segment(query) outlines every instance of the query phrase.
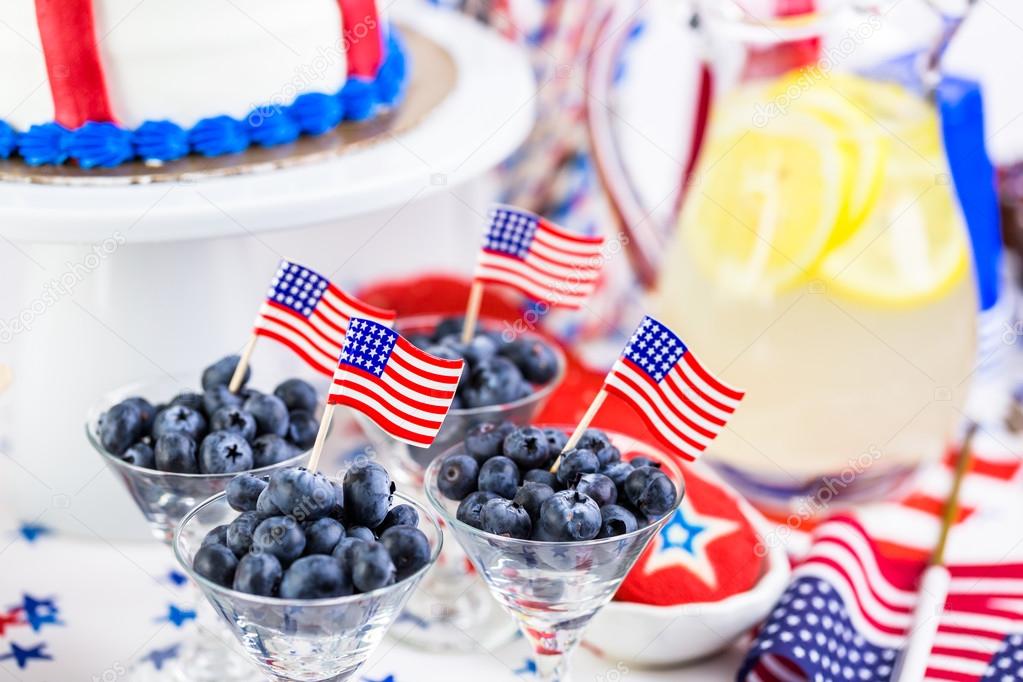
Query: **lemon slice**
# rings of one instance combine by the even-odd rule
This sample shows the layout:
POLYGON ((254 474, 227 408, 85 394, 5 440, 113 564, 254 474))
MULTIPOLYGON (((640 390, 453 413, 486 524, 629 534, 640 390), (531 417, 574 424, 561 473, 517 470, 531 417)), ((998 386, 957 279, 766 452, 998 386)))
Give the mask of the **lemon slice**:
POLYGON ((853 236, 841 247, 830 250, 821 263, 820 273, 828 283, 829 294, 874 306, 889 307, 914 306, 943 297, 963 280, 969 269, 969 249, 952 193, 947 185, 937 184, 932 167, 922 159, 904 157, 893 160, 885 177, 885 190, 874 209, 853 236))
POLYGON ((839 143, 832 129, 812 117, 792 112, 765 126, 727 135, 712 129, 682 215, 686 245, 694 261, 718 286, 746 294, 766 296, 791 288, 806 280, 825 253, 837 221, 846 209, 852 168, 847 151, 839 143))

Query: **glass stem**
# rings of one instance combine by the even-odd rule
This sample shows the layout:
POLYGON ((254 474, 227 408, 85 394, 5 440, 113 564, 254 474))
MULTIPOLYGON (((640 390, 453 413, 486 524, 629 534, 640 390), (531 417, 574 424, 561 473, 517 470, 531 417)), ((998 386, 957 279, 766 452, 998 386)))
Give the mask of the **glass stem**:
POLYGON ((564 653, 558 654, 536 653, 535 657, 537 668, 537 678, 543 682, 569 682, 568 671, 568 654, 564 653))

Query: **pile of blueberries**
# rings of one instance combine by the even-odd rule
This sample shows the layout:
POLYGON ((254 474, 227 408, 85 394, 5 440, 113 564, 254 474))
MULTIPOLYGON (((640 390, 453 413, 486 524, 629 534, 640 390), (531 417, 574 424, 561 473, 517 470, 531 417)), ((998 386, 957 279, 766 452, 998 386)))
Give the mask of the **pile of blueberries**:
POLYGON ((234 394, 227 387, 240 358, 234 354, 218 361, 204 370, 201 377, 202 393, 183 392, 166 404, 153 405, 143 397, 130 397, 108 409, 99 419, 98 433, 101 444, 107 451, 131 464, 167 472, 215 474, 235 473, 272 465, 296 456, 313 445, 319 425, 315 415, 319 400, 316 390, 307 382, 294 378, 283 381, 270 395, 244 386, 251 376, 251 367, 247 368, 241 390, 234 394))
POLYGON ((536 387, 549 383, 558 373, 558 357, 549 345, 533 337, 523 337, 507 342, 501 332, 478 330, 470 343, 462 343, 461 335, 464 317, 443 318, 431 334, 410 333, 408 340, 418 347, 436 356, 448 359, 464 359, 466 364, 451 409, 473 408, 505 404, 529 396, 536 387))
POLYGON ((639 456, 626 462, 604 432, 587 429, 576 447, 564 454, 555 473, 549 471, 569 439, 562 430, 503 424, 480 424, 468 432, 464 440, 464 453, 446 455, 439 466, 437 485, 443 496, 460 502, 456 515, 459 521, 489 533, 512 538, 554 542, 569 542, 612 537, 630 533, 659 519, 675 507, 678 490, 657 462, 639 456))
POLYGON ((235 477, 226 488, 226 498, 231 507, 242 513, 229 524, 217 526, 208 532, 193 560, 193 570, 213 582, 248 594, 289 599, 324 599, 372 591, 407 578, 429 563, 431 552, 429 541, 418 527, 419 515, 413 506, 402 504, 391 507, 394 485, 385 468, 371 461, 350 467, 341 483, 299 467, 277 470, 267 480, 247 473, 235 477))

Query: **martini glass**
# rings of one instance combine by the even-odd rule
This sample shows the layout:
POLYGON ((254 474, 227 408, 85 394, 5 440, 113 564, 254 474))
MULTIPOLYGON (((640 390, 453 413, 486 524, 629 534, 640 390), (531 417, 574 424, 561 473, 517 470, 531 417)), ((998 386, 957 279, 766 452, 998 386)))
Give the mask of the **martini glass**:
POLYGON ((548 542, 515 539, 490 534, 459 521, 456 517, 458 503, 444 498, 437 485, 441 460, 432 463, 426 474, 426 494, 469 557, 496 600, 513 618, 534 651, 539 678, 547 682, 565 682, 568 678, 568 658, 577 645, 588 622, 614 595, 622 581, 653 537, 674 513, 684 494, 684 480, 680 469, 669 456, 658 450, 654 458, 679 491, 672 509, 655 521, 630 533, 609 538, 577 542, 548 542))
MULTIPOLYGON (((155 402, 169 400, 199 375, 198 371, 176 377, 132 384, 115 390, 104 396, 100 403, 89 410, 85 427, 87 439, 111 470, 119 477, 147 521, 153 537, 169 547, 173 539, 174 529, 183 518, 202 501, 224 491, 227 485, 237 474, 191 474, 164 472, 131 464, 105 449, 101 443, 98 430, 99 417, 108 409, 127 397, 138 395, 155 402)), ((146 664, 139 665, 133 672, 136 679, 215 680, 245 680, 251 678, 252 669, 225 630, 207 609, 198 608, 195 633, 185 644, 185 651, 179 660, 166 662, 160 671, 148 670, 146 664)), ((285 461, 250 471, 256 476, 267 476, 277 469, 305 465, 310 454, 307 450, 285 461)))
POLYGON ((420 516, 420 529, 426 534, 431 546, 430 561, 416 573, 392 585, 362 594, 320 600, 293 600, 258 596, 239 592, 212 582, 195 572, 192 567, 193 558, 206 534, 216 526, 229 522, 238 516, 221 494, 201 504, 183 519, 176 532, 173 547, 179 563, 195 582, 250 658, 269 679, 279 681, 343 681, 352 679, 396 619, 410 596, 439 555, 443 541, 437 516, 411 498, 395 493, 393 504, 406 503, 416 508, 420 516))
MULTIPOLYGON (((485 586, 474 573, 466 554, 456 542, 448 542, 437 566, 410 601, 405 616, 413 626, 402 634, 402 641, 431 651, 469 651, 480 647, 491 649, 511 640, 516 631, 515 626, 494 602, 485 586)), ((566 372, 566 357, 558 345, 536 334, 522 333, 517 337, 544 342, 553 350, 557 359, 557 371, 550 381, 535 388, 529 395, 506 404, 450 410, 433 444, 427 448, 419 448, 394 440, 361 414, 356 414, 356 419, 374 450, 386 459, 388 467, 411 494, 425 502, 424 479, 427 468, 434 459, 462 443, 467 432, 477 424, 509 422, 523 426, 534 419, 563 380, 566 372)), ((432 333, 443 317, 434 315, 404 318, 396 325, 405 337, 432 333)), ((502 329, 499 321, 484 318, 478 322, 477 329, 498 332, 502 329)))

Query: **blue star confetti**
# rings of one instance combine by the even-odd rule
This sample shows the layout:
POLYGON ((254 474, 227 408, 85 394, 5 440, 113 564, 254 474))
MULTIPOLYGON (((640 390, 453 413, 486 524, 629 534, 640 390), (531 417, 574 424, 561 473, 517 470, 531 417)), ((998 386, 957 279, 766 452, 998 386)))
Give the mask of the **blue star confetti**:
POLYGON ((167 614, 157 619, 157 622, 168 622, 172 624, 177 628, 181 628, 189 621, 197 619, 195 610, 182 609, 172 604, 168 606, 167 614))
POLYGON ((53 657, 44 651, 46 644, 39 644, 33 647, 25 649, 11 642, 10 649, 10 653, 0 655, 0 661, 13 659, 20 670, 27 667, 30 660, 47 660, 52 661, 53 657))
POLYGON ((363 682, 396 682, 396 681, 393 675, 389 675, 379 680, 373 680, 367 677, 363 677, 363 682))
POLYGON ((181 644, 175 644, 163 649, 154 649, 144 656, 140 660, 150 662, 157 671, 162 670, 164 665, 167 661, 175 659, 179 656, 181 644))
POLYGON ((397 619, 397 622, 410 622, 413 626, 424 630, 429 628, 429 623, 424 619, 413 614, 406 610, 400 613, 397 619))
POLYGON ((25 522, 20 525, 17 532, 27 543, 34 543, 42 537, 53 534, 52 529, 40 524, 29 522, 25 522))
POLYGON ((21 607, 28 623, 34 631, 38 632, 44 625, 51 625, 62 626, 66 624, 59 619, 59 610, 54 599, 37 599, 27 594, 23 594, 23 601, 21 607))
POLYGON ((519 675, 536 675, 537 671, 537 665, 534 659, 526 658, 521 667, 513 671, 514 674, 519 675))
POLYGON ((187 576, 180 572, 172 569, 168 573, 166 577, 169 582, 174 585, 180 587, 185 585, 189 582, 187 576))

